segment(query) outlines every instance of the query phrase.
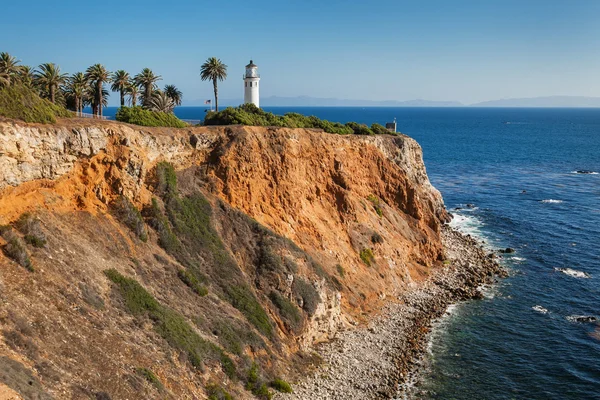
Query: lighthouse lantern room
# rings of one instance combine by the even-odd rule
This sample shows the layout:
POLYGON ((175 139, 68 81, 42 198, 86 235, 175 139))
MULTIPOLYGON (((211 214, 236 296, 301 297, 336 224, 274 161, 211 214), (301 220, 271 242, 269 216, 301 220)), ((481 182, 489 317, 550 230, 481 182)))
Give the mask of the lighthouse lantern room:
POLYGON ((252 103, 259 107, 259 86, 260 76, 257 72, 257 64, 256 66, 251 59, 250 62, 245 68, 245 74, 243 78, 244 82, 244 104, 252 103))

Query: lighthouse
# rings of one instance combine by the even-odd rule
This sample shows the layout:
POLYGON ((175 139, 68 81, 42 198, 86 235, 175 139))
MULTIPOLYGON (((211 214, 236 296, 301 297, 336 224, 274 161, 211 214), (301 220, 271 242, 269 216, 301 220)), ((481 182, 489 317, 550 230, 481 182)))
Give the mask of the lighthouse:
POLYGON ((251 59, 250 62, 245 68, 245 74, 243 78, 244 82, 244 103, 247 104, 252 103, 258 107, 259 107, 259 86, 260 76, 257 72, 257 64, 256 66, 251 59))

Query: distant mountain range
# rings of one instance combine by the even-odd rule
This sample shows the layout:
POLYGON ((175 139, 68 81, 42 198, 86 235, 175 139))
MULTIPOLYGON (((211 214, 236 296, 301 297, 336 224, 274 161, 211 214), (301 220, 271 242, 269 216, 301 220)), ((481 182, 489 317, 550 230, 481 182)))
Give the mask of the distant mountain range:
MULTIPOLYGON (((487 101, 468 105, 455 101, 433 101, 420 99, 405 101, 398 101, 390 100, 382 101, 327 98, 320 98, 307 96, 289 97, 270 96, 261 98, 261 106, 269 107, 284 106, 299 107, 303 106, 312 107, 384 107, 600 107, 600 97, 568 96, 556 96, 525 98, 513 98, 487 101)), ((242 103, 242 99, 222 99, 219 106, 236 106, 242 103)), ((184 101, 183 106, 204 106, 204 100, 184 101)))
POLYGON ((503 99, 488 101, 473 104, 470 106, 479 107, 600 107, 600 97, 568 96, 550 96, 546 97, 522 98, 503 99))
MULTIPOLYGON (((385 101, 361 100, 326 98, 319 98, 307 96, 289 97, 270 96, 268 97, 261 97, 259 105, 268 107, 285 106, 302 107, 300 106, 315 107, 335 106, 344 107, 445 107, 458 107, 465 106, 461 103, 456 101, 433 101, 417 99, 418 100, 400 101, 389 100, 385 101)), ((224 99, 219 101, 219 106, 236 106, 242 103, 242 99, 224 99)), ((186 102, 184 101, 183 106, 204 106, 204 100, 191 100, 186 102)))

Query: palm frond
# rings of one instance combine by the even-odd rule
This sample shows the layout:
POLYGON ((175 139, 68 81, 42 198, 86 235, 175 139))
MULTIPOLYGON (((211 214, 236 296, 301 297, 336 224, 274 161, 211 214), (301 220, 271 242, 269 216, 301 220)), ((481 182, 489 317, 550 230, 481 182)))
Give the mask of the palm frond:
POLYGON ((223 81, 227 76, 227 65, 221 62, 221 60, 214 57, 210 57, 201 67, 201 80, 216 80, 223 81))
POLYGON ((172 113, 176 105, 174 101, 166 94, 168 93, 159 90, 154 93, 149 103, 149 109, 153 111, 169 113, 172 113))

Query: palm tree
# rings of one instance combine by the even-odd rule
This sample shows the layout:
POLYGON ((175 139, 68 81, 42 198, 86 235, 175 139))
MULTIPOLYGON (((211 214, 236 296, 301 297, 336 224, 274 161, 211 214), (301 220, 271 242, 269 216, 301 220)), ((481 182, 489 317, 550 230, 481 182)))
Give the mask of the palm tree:
POLYGON ((10 84, 10 79, 9 75, 4 72, 0 72, 0 88, 7 86, 10 84))
POLYGON ((32 88, 35 78, 35 76, 33 70, 30 66, 25 66, 25 65, 20 67, 18 74, 18 78, 22 85, 32 88))
POLYGON ((164 88, 164 92, 168 97, 172 99, 175 105, 176 106, 180 106, 182 102, 182 93, 181 91, 177 89, 175 85, 166 85, 164 88))
POLYGON ((40 88, 43 96, 47 96, 53 104, 56 100, 56 92, 60 86, 64 84, 67 78, 67 74, 61 73, 59 67, 53 63, 44 63, 39 66, 37 71, 34 74, 35 78, 35 82, 40 88))
POLYGON ((19 65, 20 61, 6 52, 0 52, 0 76, 5 82, 7 86, 16 80, 20 69, 19 65))
POLYGON ((102 64, 96 64, 91 66, 86 70, 85 77, 95 88, 94 93, 97 97, 94 99, 94 103, 97 108, 94 109, 94 114, 102 117, 102 108, 105 104, 104 95, 108 96, 108 92, 103 89, 103 83, 110 83, 110 74, 102 64))
POLYGON ((155 88, 155 83, 163 78, 158 75, 154 75, 153 71, 148 68, 144 68, 141 72, 134 77, 135 84, 143 88, 142 99, 143 106, 149 109, 152 98, 152 94, 155 88))
POLYGON ((72 97, 75 109, 78 114, 82 114, 83 108, 84 98, 86 94, 86 90, 88 86, 88 82, 85 76, 81 71, 72 75, 68 80, 67 86, 66 90, 68 95, 72 97))
POLYGON ((160 90, 156 90, 151 100, 149 109, 153 111, 163 112, 168 113, 172 113, 176 105, 174 101, 167 93, 160 90))
POLYGON ((86 105, 90 105, 95 115, 102 115, 97 113, 97 111, 104 107, 108 106, 108 99, 109 93, 107 89, 103 87, 101 89, 101 93, 99 94, 97 85, 88 85, 86 88, 83 99, 83 103, 86 105), (101 103, 97 103, 100 99, 101 103))
POLYGON ((130 78, 129 73, 123 70, 118 70, 112 74, 112 83, 111 90, 115 92, 119 91, 120 95, 120 104, 122 108, 125 104, 125 96, 126 90, 129 84, 129 80, 130 78))
POLYGON ((215 103, 217 113, 218 111, 218 91, 217 82, 218 80, 223 81, 227 76, 227 65, 223 64, 220 59, 214 57, 210 57, 201 67, 201 78, 203 81, 208 80, 212 80, 214 89, 215 103))
POLYGON ((134 108, 137 104, 137 97, 139 94, 139 86, 135 84, 135 83, 131 78, 126 89, 126 91, 130 98, 130 105, 134 108))

